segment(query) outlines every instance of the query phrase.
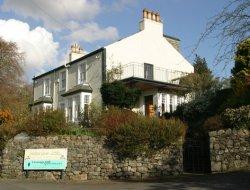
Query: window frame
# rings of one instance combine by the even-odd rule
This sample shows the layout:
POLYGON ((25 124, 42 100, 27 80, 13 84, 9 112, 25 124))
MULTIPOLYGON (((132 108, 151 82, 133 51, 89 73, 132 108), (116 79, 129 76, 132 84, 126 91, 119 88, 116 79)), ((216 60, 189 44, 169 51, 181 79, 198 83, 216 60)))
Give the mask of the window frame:
POLYGON ((154 65, 153 64, 145 63, 144 64, 144 79, 153 80, 154 80, 154 65), (148 69, 149 68, 151 69, 148 69))
POLYGON ((83 62, 78 64, 78 68, 77 77, 78 84, 86 84, 87 78, 87 61, 85 61, 83 62), (81 80, 81 74, 84 74, 83 76, 85 76, 84 79, 81 80), (84 65, 85 70, 84 68, 84 72, 81 70, 81 66, 82 68, 84 65), (85 71, 85 74, 84 73, 85 71))
POLYGON ((59 80, 60 82, 59 81, 60 91, 66 90, 67 84, 67 70, 64 70, 63 72, 62 70, 59 74, 59 80), (63 88, 63 78, 62 77, 64 72, 65 72, 65 85, 63 88))
POLYGON ((50 77, 46 77, 48 78, 44 78, 43 83, 43 96, 51 96, 51 81, 50 77), (48 81, 48 93, 46 93, 46 81, 48 81))

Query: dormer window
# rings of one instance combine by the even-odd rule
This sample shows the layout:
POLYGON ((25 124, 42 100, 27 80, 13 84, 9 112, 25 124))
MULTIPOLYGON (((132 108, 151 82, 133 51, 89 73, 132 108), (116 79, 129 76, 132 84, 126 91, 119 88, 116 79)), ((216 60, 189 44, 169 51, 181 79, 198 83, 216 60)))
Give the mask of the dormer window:
POLYGON ((87 73, 86 74, 87 68, 87 63, 85 62, 83 63, 81 63, 78 67, 78 84, 82 84, 86 83, 87 73))
POLYGON ((50 96, 50 78, 46 78, 44 81, 44 96, 50 96))

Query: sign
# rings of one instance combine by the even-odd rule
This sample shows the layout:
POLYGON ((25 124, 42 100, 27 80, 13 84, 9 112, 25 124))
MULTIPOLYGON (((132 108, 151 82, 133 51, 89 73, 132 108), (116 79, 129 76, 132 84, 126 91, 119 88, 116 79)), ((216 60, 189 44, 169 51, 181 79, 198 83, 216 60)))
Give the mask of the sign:
POLYGON ((24 162, 24 170, 65 170, 67 165, 67 148, 63 148, 61 149, 25 149, 24 162))

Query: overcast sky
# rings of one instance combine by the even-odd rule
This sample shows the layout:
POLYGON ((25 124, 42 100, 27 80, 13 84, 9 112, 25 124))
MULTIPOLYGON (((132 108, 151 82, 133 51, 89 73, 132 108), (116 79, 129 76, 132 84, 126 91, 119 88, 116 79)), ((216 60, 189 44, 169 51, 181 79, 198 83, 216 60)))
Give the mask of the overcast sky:
MULTIPOLYGON (((65 63, 69 52, 70 45, 75 42, 79 43, 85 51, 90 52, 103 46, 111 43, 119 39, 132 34, 138 31, 138 24, 142 17, 142 12, 143 8, 147 8, 151 10, 159 12, 164 24, 164 33, 181 39, 181 50, 184 56, 192 63, 194 56, 192 51, 200 35, 205 29, 207 21, 222 9, 228 2, 227 0, 0 0, 0 36, 8 41, 13 41, 17 43, 21 51, 25 53, 26 62, 25 67, 26 76, 30 80, 33 76, 65 63)), ((201 56, 206 58, 209 66, 216 76, 224 77, 229 76, 232 65, 222 70, 223 65, 215 67, 213 63, 216 52, 215 44, 217 39, 208 39, 200 45, 196 53, 201 56)))

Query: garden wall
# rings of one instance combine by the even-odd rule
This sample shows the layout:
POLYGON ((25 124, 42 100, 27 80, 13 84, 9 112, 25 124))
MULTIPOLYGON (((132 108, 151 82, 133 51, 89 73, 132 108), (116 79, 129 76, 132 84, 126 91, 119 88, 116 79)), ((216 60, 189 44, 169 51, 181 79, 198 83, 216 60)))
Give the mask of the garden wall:
POLYGON ((223 172, 232 171, 249 168, 250 164, 249 165, 250 149, 250 144, 249 131, 247 130, 236 130, 226 129, 228 130, 224 130, 214 131, 209 133, 210 139, 210 151, 211 167, 211 171, 214 172, 223 172))
MULTIPOLYGON (((25 178, 25 173, 23 170, 23 163, 24 149, 29 148, 68 148, 68 163, 66 171, 64 175, 64 179, 75 180, 104 179, 116 178, 120 179, 124 179, 128 178, 133 179, 141 179, 159 177, 170 175, 177 175, 183 172, 182 162, 182 149, 181 142, 177 143, 181 145, 172 145, 148 158, 142 157, 133 160, 133 159, 120 160, 114 152, 104 147, 104 139, 100 139, 84 136, 56 136, 52 137, 35 137, 23 139, 13 139, 9 141, 3 151, 2 162, 2 177, 9 178, 25 178)), ((59 179, 60 175, 60 172, 31 171, 33 172, 29 172, 29 178, 38 178, 54 180, 59 179)))

